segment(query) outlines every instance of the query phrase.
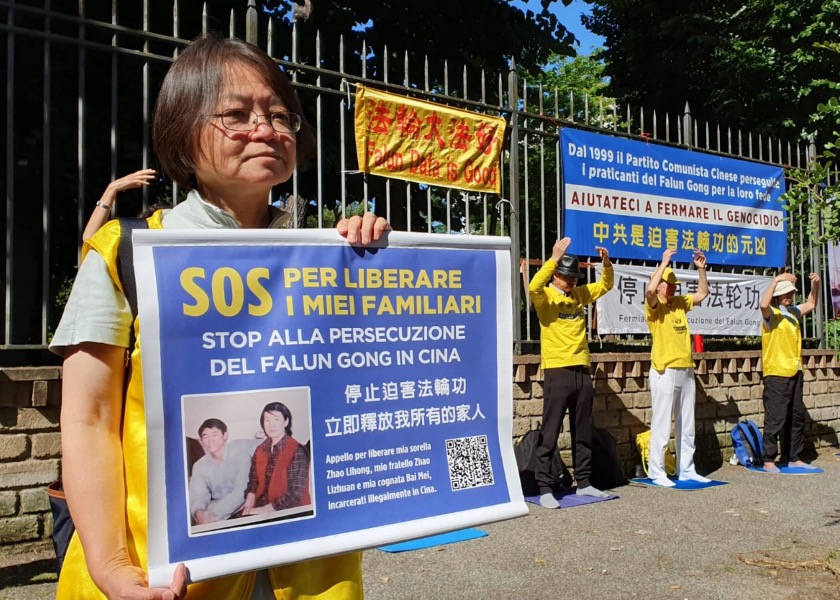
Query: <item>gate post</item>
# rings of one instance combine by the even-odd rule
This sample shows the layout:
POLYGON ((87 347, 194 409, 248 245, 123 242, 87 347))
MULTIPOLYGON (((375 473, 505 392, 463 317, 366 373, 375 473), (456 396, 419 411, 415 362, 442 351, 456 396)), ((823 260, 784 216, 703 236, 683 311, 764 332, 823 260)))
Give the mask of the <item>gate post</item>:
MULTIPOLYGON (((822 307, 818 307, 813 313, 814 332, 814 336, 819 339, 819 348, 826 348, 824 333, 824 321, 823 317, 832 305, 832 300, 830 292, 830 282, 826 276, 826 281, 821 282, 821 286, 820 291, 823 297, 822 307), (829 292, 826 300, 825 290, 829 292)), ((821 245, 812 242, 810 255, 811 267, 811 272, 818 273, 821 277, 829 272, 823 268, 821 260, 821 245)), ((810 136, 807 151, 807 167, 811 169, 816 166, 817 159, 817 148, 813 136, 810 136)), ((804 283, 805 279, 803 271, 803 297, 805 294, 804 283)), ((809 194, 809 205, 813 200, 812 196, 809 194)), ((816 227, 821 229, 821 224, 817 222, 816 227)), ((810 210, 807 211, 810 220, 810 210)))
POLYGON ((509 228, 511 243, 511 268, 510 272, 512 289, 512 307, 514 354, 521 354, 522 328, 522 323, 520 303, 520 278, 519 271, 520 267, 519 214, 519 168, 518 125, 518 80, 515 67, 515 61, 511 60, 508 78, 508 103, 511 111, 509 145, 509 183, 510 219, 509 228))

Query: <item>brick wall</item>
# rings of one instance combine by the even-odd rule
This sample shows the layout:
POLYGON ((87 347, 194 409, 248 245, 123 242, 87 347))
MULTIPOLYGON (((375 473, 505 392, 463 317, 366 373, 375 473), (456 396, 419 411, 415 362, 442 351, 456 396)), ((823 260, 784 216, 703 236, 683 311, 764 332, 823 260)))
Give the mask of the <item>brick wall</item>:
MULTIPOLYGON (((763 427, 761 367, 760 351, 696 353, 696 464, 701 471, 714 470, 732 455, 730 431, 737 422, 747 417, 763 427)), ((593 354, 591 369, 594 379, 595 391, 593 414, 595 425, 609 430, 615 437, 626 474, 632 477, 640 460, 635 447, 635 435, 649 428, 651 408, 647 374, 650 367, 649 353, 593 354)), ((804 401, 808 414, 806 429, 806 451, 812 454, 815 449, 824 446, 837 446, 840 429, 840 364, 834 352, 825 350, 804 350, 803 354, 804 370, 804 401)), ((514 356, 514 436, 518 437, 531 429, 538 429, 541 423, 543 394, 543 375, 539 365, 539 355, 514 356)), ((567 415, 559 441, 559 446, 565 462, 571 467, 571 442, 567 415)))
POLYGON ((0 368, 0 546, 13 545, 29 549, 51 547, 50 536, 52 529, 52 521, 45 487, 59 477, 61 452, 59 426, 60 398, 60 367, 0 368))

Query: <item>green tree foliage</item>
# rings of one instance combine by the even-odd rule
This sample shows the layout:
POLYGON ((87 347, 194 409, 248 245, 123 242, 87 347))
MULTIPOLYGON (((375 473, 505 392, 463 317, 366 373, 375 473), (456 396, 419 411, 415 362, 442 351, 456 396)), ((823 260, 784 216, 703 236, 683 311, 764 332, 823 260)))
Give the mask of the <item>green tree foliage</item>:
MULTIPOLYGON (((818 122, 826 129, 830 129, 831 137, 822 144, 822 152, 813 158, 804 169, 788 168, 787 175, 790 185, 783 198, 796 221, 801 221, 809 243, 840 242, 840 181, 838 175, 837 155, 840 150, 840 99, 835 95, 819 105, 816 112, 812 117, 812 122, 818 122)), ((819 44, 820 48, 840 55, 840 43, 819 44)), ((836 92, 840 86, 839 82, 827 82, 827 86, 836 92)), ((833 78, 840 80, 836 73, 832 73, 833 78)))
MULTIPOLYGON (((337 50, 338 36, 344 34, 346 44, 356 52, 364 39, 373 54, 370 66, 382 74, 383 49, 388 46, 396 83, 403 80, 404 53, 408 52, 410 72, 422 74, 426 55, 431 64, 465 65, 470 68, 498 72, 506 70, 511 56, 534 75, 552 54, 573 55, 574 37, 548 8, 559 0, 542 0, 541 12, 523 11, 513 6, 506 0, 473 0, 469 2, 453 2, 449 0, 338 0, 334 2, 309 2, 286 0, 264 0, 266 12, 280 16, 292 14, 297 6, 298 22, 304 33, 317 30, 322 32, 322 60, 327 63, 337 50)), ((432 85, 441 84, 440 73, 432 74, 432 85)), ((280 20, 289 28, 291 20, 287 17, 280 20)), ((314 53, 312 49, 304 52, 304 60, 314 53)), ((567 6, 572 0, 561 0, 567 6)))
POLYGON ((829 78, 839 70, 840 57, 814 44, 835 40, 840 32, 840 0, 685 0, 678 2, 663 0, 589 0, 593 6, 592 15, 583 19, 589 29, 605 38, 606 73, 610 78, 609 93, 625 103, 679 113, 688 101, 694 117, 733 128, 788 139, 795 139, 803 132, 815 132, 818 138, 828 138, 831 132, 818 113, 817 106, 827 101, 833 93, 829 78))

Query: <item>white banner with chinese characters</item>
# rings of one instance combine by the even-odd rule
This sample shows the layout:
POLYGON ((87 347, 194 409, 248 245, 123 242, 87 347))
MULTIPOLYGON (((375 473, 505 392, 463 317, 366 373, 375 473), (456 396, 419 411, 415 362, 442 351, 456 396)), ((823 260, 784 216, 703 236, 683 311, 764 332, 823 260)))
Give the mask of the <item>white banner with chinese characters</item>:
MULTIPOLYGON (((687 315, 692 334, 724 336, 760 336, 761 315, 759 309, 760 297, 771 281, 770 277, 707 271, 710 295, 687 315)), ((613 289, 597 301, 598 325, 598 334, 649 334, 645 318, 645 289, 654 269, 650 267, 614 264, 615 282, 613 289)), ((676 274, 680 282, 677 288, 677 295, 691 294, 697 291, 699 273, 695 270, 678 270, 676 274)), ((597 265, 596 272, 600 278, 601 267, 597 265)))

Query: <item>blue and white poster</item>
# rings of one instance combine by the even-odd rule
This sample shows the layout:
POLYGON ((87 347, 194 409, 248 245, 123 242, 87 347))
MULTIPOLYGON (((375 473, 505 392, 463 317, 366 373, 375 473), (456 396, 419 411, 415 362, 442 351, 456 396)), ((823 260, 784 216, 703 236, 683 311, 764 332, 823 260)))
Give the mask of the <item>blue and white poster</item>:
POLYGON ((779 167, 566 128, 561 131, 565 234, 572 238, 571 253, 590 255, 594 246, 606 247, 612 257, 659 261, 665 248, 677 248, 676 261, 690 263, 693 249, 703 250, 710 264, 774 267, 786 265, 786 214, 778 200, 785 190, 783 169, 779 167))
POLYGON ((526 514, 512 448, 512 340, 508 238, 394 233, 374 248, 351 247, 335 231, 136 231, 134 238, 140 320, 143 324, 143 371, 149 446, 149 584, 167 585, 176 564, 185 562, 194 581, 421 537, 526 514))

